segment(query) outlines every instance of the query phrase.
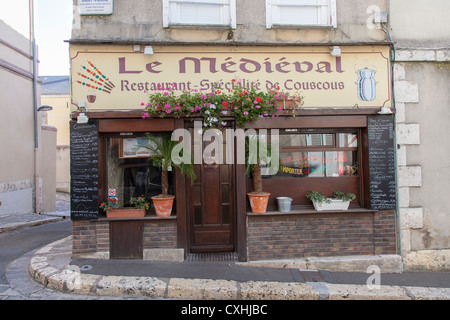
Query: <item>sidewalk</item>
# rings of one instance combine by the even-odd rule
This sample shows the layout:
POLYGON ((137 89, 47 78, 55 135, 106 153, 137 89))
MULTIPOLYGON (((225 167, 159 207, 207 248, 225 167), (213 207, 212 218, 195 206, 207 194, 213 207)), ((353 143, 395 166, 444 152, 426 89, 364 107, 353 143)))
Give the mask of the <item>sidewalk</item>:
POLYGON ((136 260, 71 259, 71 236, 48 245, 36 252, 31 261, 29 270, 34 279, 49 288, 65 292, 87 295, 160 298, 166 299, 251 300, 401 300, 450 300, 450 272, 434 273, 421 272, 381 275, 381 286, 377 288, 368 288, 366 281, 371 274, 327 272, 315 270, 303 270, 284 268, 273 268, 255 267, 245 264, 229 262, 186 262, 170 263, 136 260), (428 281, 439 283, 441 287, 429 287, 423 285, 428 281), (428 278, 434 275, 433 279, 428 278))
POLYGON ((63 193, 57 193, 56 204, 56 210, 55 212, 39 214, 35 213, 16 213, 9 215, 0 215, 0 233, 2 233, 16 230, 21 228, 37 226, 40 225, 60 221, 66 218, 70 218, 70 195, 63 193))
MULTIPOLYGON (((293 264, 280 263, 262 264, 258 267, 254 264, 234 262, 161 262, 140 260, 72 259, 72 237, 67 237, 46 246, 30 254, 28 271, 33 279, 48 288, 72 294, 106 297, 120 297, 146 299, 253 300, 349 300, 353 299, 370 300, 412 300, 417 299, 450 300, 450 272, 420 272, 384 273, 379 274, 379 288, 372 273, 336 272, 322 270, 300 269, 293 264)), ((0 230, 7 230, 57 221, 70 216, 67 201, 62 201, 57 212, 46 215, 41 214, 17 215, 0 218, 0 230)))

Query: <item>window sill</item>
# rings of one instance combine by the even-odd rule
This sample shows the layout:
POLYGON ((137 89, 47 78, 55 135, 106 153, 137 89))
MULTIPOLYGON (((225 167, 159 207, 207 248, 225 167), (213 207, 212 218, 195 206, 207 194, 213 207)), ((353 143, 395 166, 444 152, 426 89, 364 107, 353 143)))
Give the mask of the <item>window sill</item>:
POLYGON ((356 207, 352 207, 347 210, 339 210, 321 211, 317 211, 311 207, 306 207, 301 209, 294 209, 289 212, 271 211, 267 211, 266 213, 260 214, 249 212, 247 212, 247 216, 274 216, 297 215, 306 215, 327 214, 351 214, 370 213, 374 213, 379 211, 365 208, 356 207))
POLYGON ((314 29, 329 30, 336 29, 331 25, 292 25, 274 24, 269 28, 267 28, 268 30, 273 29, 286 29, 297 30, 301 30, 306 29, 304 30, 314 29))
POLYGON ((111 218, 101 217, 96 221, 102 221, 100 222, 109 221, 138 221, 145 220, 143 221, 156 220, 176 220, 177 216, 176 215, 172 215, 168 217, 158 217, 155 215, 146 215, 145 217, 137 218, 111 218))
POLYGON ((171 24, 167 27, 164 27, 164 29, 177 29, 194 30, 198 30, 225 31, 230 30, 231 26, 229 25, 205 25, 197 24, 199 25, 189 24, 171 24))

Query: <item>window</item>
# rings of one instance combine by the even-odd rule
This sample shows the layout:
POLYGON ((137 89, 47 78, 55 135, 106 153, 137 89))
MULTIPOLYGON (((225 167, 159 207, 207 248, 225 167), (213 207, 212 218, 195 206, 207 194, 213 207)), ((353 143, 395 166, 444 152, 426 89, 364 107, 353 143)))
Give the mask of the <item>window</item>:
POLYGON ((229 26, 232 28, 236 28, 236 0, 163 0, 163 23, 164 27, 168 27, 171 25, 204 25, 229 26))
MULTIPOLYGON (((106 181, 106 188, 105 192, 114 189, 117 197, 125 208, 131 206, 129 199, 132 197, 144 196, 150 204, 150 208, 146 214, 155 215, 155 210, 150 197, 161 194, 161 169, 150 164, 149 159, 152 155, 142 149, 137 149, 137 145, 142 145, 148 143, 148 139, 140 135, 136 135, 125 137, 116 134, 112 134, 105 137, 106 147, 106 170, 105 175, 106 181)), ((175 178, 172 170, 169 173, 169 194, 174 194, 175 186, 175 178)), ((176 209, 172 211, 176 214, 176 209)), ((158 137, 157 133, 153 134, 158 137)))
POLYGON ((266 0, 266 28, 270 29, 274 26, 331 26, 335 29, 337 27, 336 16, 336 0, 266 0))
POLYGON ((298 132, 297 129, 287 129, 280 132, 280 168, 277 176, 286 177, 299 177, 318 178, 341 177, 349 177, 358 175, 358 167, 357 163, 358 153, 358 137, 357 132, 350 131, 346 132, 339 131, 318 133, 298 132))

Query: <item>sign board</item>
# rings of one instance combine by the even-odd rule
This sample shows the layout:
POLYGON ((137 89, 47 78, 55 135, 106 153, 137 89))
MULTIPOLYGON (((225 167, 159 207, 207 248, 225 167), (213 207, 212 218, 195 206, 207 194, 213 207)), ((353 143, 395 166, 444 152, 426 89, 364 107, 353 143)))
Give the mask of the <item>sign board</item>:
POLYGON ((70 121, 70 160, 71 188, 71 220, 86 220, 97 219, 99 210, 98 203, 98 129, 96 123, 86 123, 80 124, 70 121))
POLYGON ((78 0, 78 10, 80 15, 109 15, 113 13, 113 0, 78 0))
POLYGON ((377 210, 388 210, 396 208, 396 190, 395 167, 394 122, 392 115, 383 115, 379 116, 368 116, 369 163, 370 195, 371 208, 377 210))
POLYGON ((241 86, 245 88, 255 88, 263 91, 277 88, 289 94, 301 94, 304 98, 304 108, 370 108, 391 107, 391 77, 390 50, 389 46, 341 47, 341 57, 331 56, 329 46, 317 47, 235 47, 153 46, 154 55, 145 55, 143 45, 140 52, 134 52, 134 46, 114 45, 72 45, 70 49, 72 97, 73 109, 79 101, 85 101, 87 110, 134 109, 143 109, 141 104, 147 102, 149 93, 172 87, 179 92, 183 90, 204 90, 208 92, 218 85, 223 93, 233 89, 234 80, 238 79, 241 86))

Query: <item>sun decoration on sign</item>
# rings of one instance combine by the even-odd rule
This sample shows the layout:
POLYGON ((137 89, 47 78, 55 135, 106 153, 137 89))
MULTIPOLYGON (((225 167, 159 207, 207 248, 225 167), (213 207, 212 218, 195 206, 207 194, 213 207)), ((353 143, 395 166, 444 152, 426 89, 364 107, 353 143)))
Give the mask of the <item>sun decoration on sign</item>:
MULTIPOLYGON (((90 66, 81 66, 86 74, 81 73, 83 72, 78 72, 78 76, 83 77, 82 81, 78 80, 77 81, 79 84, 87 87, 91 89, 96 90, 110 94, 115 87, 115 85, 110 81, 108 77, 101 72, 91 61, 86 61, 90 66)), ((88 101, 92 103, 95 101, 95 95, 94 91, 88 94, 88 101)))

